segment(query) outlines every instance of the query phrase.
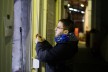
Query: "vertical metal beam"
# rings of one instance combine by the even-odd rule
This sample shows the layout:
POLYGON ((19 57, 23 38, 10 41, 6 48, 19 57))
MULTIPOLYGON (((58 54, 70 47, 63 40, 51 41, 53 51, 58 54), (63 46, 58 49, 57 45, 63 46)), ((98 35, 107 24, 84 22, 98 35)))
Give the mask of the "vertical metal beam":
POLYGON ((8 1, 10 0, 6 1, 8 0, 0 0, 0 72, 8 72, 6 71, 11 72, 13 72, 11 70, 12 66, 11 68, 12 51, 11 53, 12 47, 12 29, 14 27, 9 25, 11 24, 12 26, 13 22, 13 0, 8 1))
POLYGON ((61 15, 62 5, 61 6, 62 0, 56 0, 56 24, 57 24, 59 19, 61 19, 61 15))
POLYGON ((1 0, 0 3, 0 72, 6 72, 4 71, 5 69, 5 57, 4 59, 5 53, 4 55, 5 51, 5 40, 4 35, 5 37, 4 28, 3 18, 4 16, 4 5, 3 7, 4 3, 4 0, 1 0))
MULTIPOLYGON (((40 26, 39 27, 40 22, 39 24, 40 11, 40 0, 32 0, 32 47, 31 54, 32 52, 31 56, 32 54, 32 59, 36 57, 35 44, 34 39, 35 41, 36 34, 40 32, 39 28, 40 26)), ((32 72, 36 72, 37 70, 32 68, 31 70, 32 72)))

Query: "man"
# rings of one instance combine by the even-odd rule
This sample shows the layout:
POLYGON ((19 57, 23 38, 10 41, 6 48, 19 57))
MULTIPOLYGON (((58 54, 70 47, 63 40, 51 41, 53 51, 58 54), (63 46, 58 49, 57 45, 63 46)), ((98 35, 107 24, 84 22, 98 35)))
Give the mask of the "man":
POLYGON ((71 72, 73 71, 69 69, 72 61, 72 59, 78 50, 78 40, 74 34, 73 31, 74 33, 74 22, 70 20, 66 19, 63 19, 59 20, 57 27, 55 29, 55 40, 56 44, 53 48, 52 45, 48 43, 49 42, 44 39, 39 35, 36 36, 36 49, 37 55, 39 60, 46 63, 46 72, 71 72))

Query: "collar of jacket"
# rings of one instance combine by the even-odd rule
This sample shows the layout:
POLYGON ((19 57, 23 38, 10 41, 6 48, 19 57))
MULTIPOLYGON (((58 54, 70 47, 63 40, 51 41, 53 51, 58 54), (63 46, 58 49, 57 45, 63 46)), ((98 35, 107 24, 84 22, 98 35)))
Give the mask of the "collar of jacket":
POLYGON ((70 41, 78 41, 78 40, 74 33, 70 33, 66 35, 66 34, 59 35, 58 37, 55 37, 55 42, 58 43, 66 43, 70 41))

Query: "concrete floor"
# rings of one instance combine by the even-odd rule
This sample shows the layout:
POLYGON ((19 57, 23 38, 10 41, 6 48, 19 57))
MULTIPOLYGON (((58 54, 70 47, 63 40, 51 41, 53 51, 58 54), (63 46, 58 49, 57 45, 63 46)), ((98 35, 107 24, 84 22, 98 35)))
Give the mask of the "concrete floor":
POLYGON ((108 63, 107 63, 98 55, 96 55, 92 53, 92 49, 88 48, 87 49, 84 42, 80 42, 79 45, 79 50, 74 59, 73 66, 73 72, 108 72, 107 66, 108 68, 108 63))

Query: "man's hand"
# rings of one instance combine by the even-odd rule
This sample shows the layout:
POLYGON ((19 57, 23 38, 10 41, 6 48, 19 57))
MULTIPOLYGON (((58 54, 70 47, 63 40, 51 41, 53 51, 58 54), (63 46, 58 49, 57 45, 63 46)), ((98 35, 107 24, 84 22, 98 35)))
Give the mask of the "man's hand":
POLYGON ((45 39, 41 36, 38 34, 36 36, 35 43, 39 42, 43 42, 45 39))

